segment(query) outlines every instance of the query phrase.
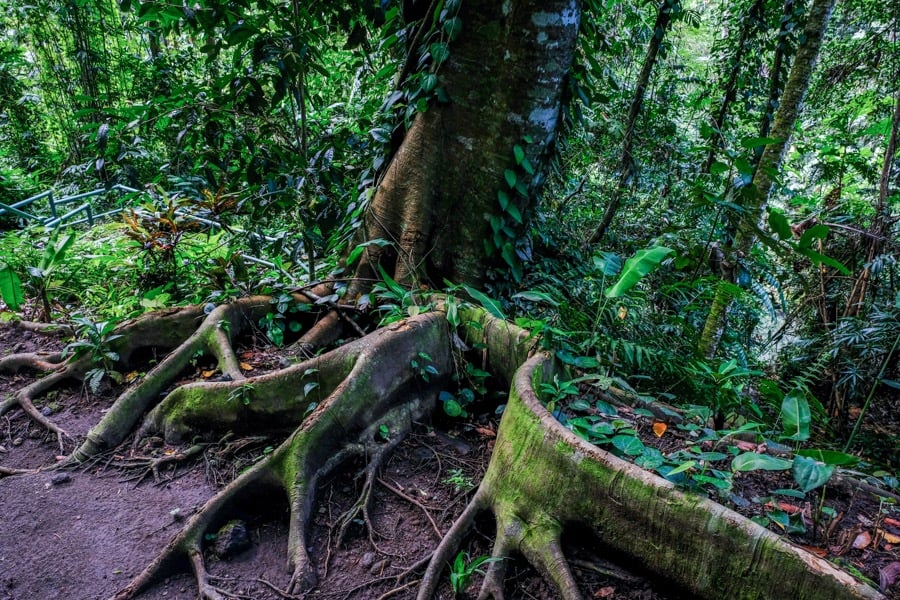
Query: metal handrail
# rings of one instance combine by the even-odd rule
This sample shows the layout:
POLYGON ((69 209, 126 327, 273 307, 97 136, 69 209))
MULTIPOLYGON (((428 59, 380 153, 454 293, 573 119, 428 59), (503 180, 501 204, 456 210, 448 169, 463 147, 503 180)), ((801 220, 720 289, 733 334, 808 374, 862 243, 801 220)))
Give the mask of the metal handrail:
POLYGON ((64 197, 54 200, 53 190, 48 190, 9 205, 0 202, 0 215, 5 213, 14 215, 27 221, 35 221, 47 227, 55 227, 84 212, 85 217, 67 224, 71 226, 87 223, 92 227, 98 219, 120 213, 123 209, 115 209, 94 215, 92 206, 88 203, 81 204, 78 208, 68 211, 63 216, 58 215, 57 207, 62 206, 115 191, 127 193, 139 193, 139 190, 120 184, 116 184, 108 189, 103 188, 64 197), (21 209, 45 198, 49 201, 50 217, 45 217, 27 212, 21 209))

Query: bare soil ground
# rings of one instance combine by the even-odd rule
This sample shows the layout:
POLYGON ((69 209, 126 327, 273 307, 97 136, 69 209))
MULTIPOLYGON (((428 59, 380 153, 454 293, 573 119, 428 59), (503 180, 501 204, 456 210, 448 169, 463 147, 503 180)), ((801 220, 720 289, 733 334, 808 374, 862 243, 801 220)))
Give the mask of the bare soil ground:
MULTIPOLYGON (((258 438, 241 440, 231 438, 203 446, 202 452, 188 461, 172 463, 161 468, 158 479, 124 447, 74 471, 51 470, 0 479, 0 600, 87 599, 109 598, 143 568, 179 530, 182 522, 245 467, 262 458, 279 440, 258 438)), ((485 418, 479 425, 457 423, 422 424, 398 450, 381 473, 372 507, 373 532, 352 526, 343 545, 337 548, 335 523, 357 500, 360 482, 351 468, 335 476, 319 491, 318 512, 312 526, 312 556, 318 561, 320 585, 306 597, 346 599, 412 598, 419 572, 403 573, 427 557, 468 501, 469 495, 486 468, 497 423, 485 418), (463 483, 461 490, 448 480, 463 483)), ((210 539, 208 564, 216 584, 238 597, 257 600, 282 599, 289 577, 285 562, 287 538, 287 503, 282 492, 261 491, 249 504, 235 507, 232 518, 242 520, 248 535, 247 546, 221 558, 213 557, 215 540, 210 539)), ((662 600, 684 597, 641 573, 639 565, 615 563, 594 540, 570 539, 567 547, 587 598, 662 600)), ((60 452, 55 438, 17 410, 0 418, 0 467, 31 469, 53 464, 60 452)), ((63 388, 43 399, 40 408, 79 442, 120 392, 108 383, 97 396, 80 387, 63 388)), ((511 558, 507 588, 508 598, 555 598, 552 591, 531 568, 511 558)), ((194 599, 197 593, 187 564, 141 596, 149 600, 194 599)), ((17 329, 0 328, 0 354, 60 348, 60 341, 17 329)), ((465 549, 472 558, 489 553, 493 523, 482 522, 465 549)), ((0 376, 0 397, 14 392, 33 378, 32 373, 0 376)), ((261 370, 278 362, 277 354, 251 348, 244 357, 261 370)), ((163 457, 180 451, 154 439, 138 449, 141 456, 163 457)), ((465 597, 474 598, 480 578, 475 575, 465 597)), ((438 597, 453 598, 448 579, 438 597)), ((200 365, 192 376, 204 376, 200 365)))

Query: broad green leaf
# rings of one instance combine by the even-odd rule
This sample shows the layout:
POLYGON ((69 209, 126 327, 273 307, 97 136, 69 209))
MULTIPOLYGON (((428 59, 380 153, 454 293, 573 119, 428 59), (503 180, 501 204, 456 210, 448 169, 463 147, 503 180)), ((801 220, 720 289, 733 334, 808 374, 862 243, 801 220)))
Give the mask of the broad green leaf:
POLYGON ((727 490, 732 487, 732 483, 729 479, 725 479, 717 477, 697 474, 694 474, 690 477, 695 481, 702 484, 709 484, 719 490, 727 490))
POLYGON ((450 52, 447 44, 442 42, 430 44, 429 49, 435 65, 441 65, 449 56, 450 52))
POLYGON ((508 192, 501 190, 498 193, 498 200, 502 210, 506 211, 508 206, 510 202, 508 192))
POLYGON ((517 176, 515 172, 509 169, 504 170, 504 175, 506 182, 510 188, 515 188, 517 181, 517 176))
POLYGON ((462 29, 462 20, 458 17, 453 17, 446 20, 443 25, 444 32, 447 34, 448 38, 452 41, 458 36, 462 29))
POLYGON ((692 460, 684 462, 667 473, 667 476, 669 476, 684 472, 692 468, 696 465, 696 461, 692 460))
POLYGON ((644 445, 637 437, 629 435, 617 435, 612 438, 612 445, 625 454, 631 456, 636 456, 642 454, 644 450, 644 445))
POLYGON ((742 472, 758 470, 778 471, 790 469, 792 465, 792 461, 764 454, 760 454, 753 452, 746 452, 739 455, 732 460, 732 470, 742 472))
POLYGON ((5 263, 0 262, 0 296, 11 311, 18 311, 24 301, 23 287, 21 281, 15 272, 5 263))
POLYGON ((827 465, 812 458, 804 456, 796 456, 794 460, 793 469, 793 475, 796 482, 804 492, 808 492, 826 484, 833 474, 836 467, 833 465, 827 465))
POLYGON ((797 455, 814 459, 827 465, 844 466, 853 466, 859 462, 859 458, 855 456, 841 452, 828 450, 812 449, 803 449, 796 452, 797 455))
POLYGON ((519 209, 516 204, 510 203, 507 208, 506 211, 517 223, 522 224, 523 222, 523 218, 519 209))
POLYGON ((740 143, 743 148, 751 149, 783 141, 779 138, 767 137, 748 137, 742 139, 740 143))
POLYGON ((474 299, 493 316, 500 319, 506 319, 499 302, 491 298, 478 290, 467 285, 462 286, 467 292, 474 299))
POLYGON ((799 389, 794 389, 783 398, 781 410, 781 416, 783 424, 784 438, 797 441, 804 441, 808 439, 811 419, 811 415, 809 405, 804 392, 799 389))
MULTIPOLYGON (((379 263, 378 268, 383 282, 390 291, 398 298, 404 297, 408 291, 391 277, 379 263)), ((317 305, 320 301, 316 301, 317 305)))
POLYGON ((768 223, 771 230, 776 233, 781 240, 790 240, 792 233, 788 219, 786 218, 784 214, 777 210, 770 209, 768 215, 768 223))
POLYGON ((514 145, 514 153, 517 164, 521 164, 525 159, 525 152, 523 148, 518 145, 514 145))
POLYGON ((572 410, 579 411, 586 411, 591 408, 591 404, 586 400, 582 398, 578 398, 569 403, 568 408, 572 410))
POLYGON ((455 398, 451 398, 443 403, 443 407, 446 414, 451 417, 458 417, 463 415, 464 411, 462 407, 459 403, 455 398))
POLYGON ((781 495, 801 499, 805 498, 805 493, 797 490, 784 488, 780 488, 771 491, 770 494, 777 495, 781 495))
POLYGON ((599 366, 599 362, 596 358, 587 356, 580 356, 575 358, 573 365, 577 368, 582 369, 594 369, 599 366))
POLYGON ((672 249, 660 246, 656 246, 639 250, 630 258, 626 262, 618 280, 605 291, 606 298, 616 298, 621 296, 637 284, 639 280, 658 267, 665 258, 674 251, 672 249))
POLYGON ((367 247, 371 245, 375 245, 382 247, 390 245, 389 241, 380 238, 378 239, 374 239, 364 243, 359 244, 351 251, 346 260, 347 266, 354 264, 367 247))
POLYGON ((600 270, 601 274, 608 277, 618 274, 622 267, 622 258, 616 254, 611 252, 601 252, 599 256, 594 255, 592 260, 595 267, 600 270))
POLYGON ((840 262, 832 258, 808 248, 798 247, 797 251, 811 260, 815 265, 824 264, 832 267, 836 269, 844 275, 850 275, 850 270, 840 262))
POLYGON ((710 166, 710 173, 713 175, 717 175, 728 171, 729 169, 728 165, 719 161, 714 161, 710 166))
POLYGON ((803 232, 799 241, 798 244, 801 248, 809 248, 814 240, 824 240, 830 231, 830 229, 827 225, 821 224, 816 224, 803 232))
POLYGON ((518 298, 534 302, 542 302, 555 307, 560 304, 547 293, 530 290, 515 294, 511 297, 518 298))

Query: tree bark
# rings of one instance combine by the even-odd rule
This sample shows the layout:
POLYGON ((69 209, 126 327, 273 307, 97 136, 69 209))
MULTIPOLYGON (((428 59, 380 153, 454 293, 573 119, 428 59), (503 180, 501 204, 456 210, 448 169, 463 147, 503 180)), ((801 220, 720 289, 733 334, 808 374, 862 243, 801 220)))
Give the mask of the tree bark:
MULTIPOLYGON (((734 240, 732 262, 736 262, 747 256, 756 240, 758 225, 782 163, 783 156, 789 145, 791 135, 801 110, 803 101, 836 0, 814 0, 808 14, 804 32, 805 40, 798 50, 772 127, 771 136, 776 140, 765 147, 751 185, 743 195, 743 209, 734 240)), ((718 285, 711 309, 702 332, 698 348, 700 355, 710 358, 715 355, 727 315, 727 308, 731 300, 730 284, 723 281, 718 285)))
MULTIPOLYGON (((769 82, 769 92, 760 122, 759 135, 763 137, 768 137, 778 106, 778 100, 782 93, 783 85, 782 72, 784 68, 785 59, 789 57, 790 47, 788 43, 790 17, 793 12, 794 0, 785 0, 782 13, 781 25, 779 29, 775 52, 773 58, 772 69, 769 82)), ((754 153, 754 165, 758 165, 758 160, 762 154, 761 150, 754 153)))
POLYGON ((521 225, 511 210, 502 210, 497 191, 508 190, 504 170, 513 170, 520 185, 518 194, 508 194, 518 214, 523 215, 542 184, 544 168, 551 153, 560 117, 563 84, 573 58, 580 17, 580 3, 574 0, 496 2, 483 0, 462 3, 459 12, 463 30, 450 45, 450 56, 438 71, 439 85, 445 90, 448 102, 432 102, 426 112, 418 115, 393 159, 371 202, 359 243, 379 238, 392 242, 391 247, 368 246, 357 272, 359 281, 379 279, 378 265, 403 283, 455 281, 477 283, 485 279, 485 266, 497 262, 498 244, 513 243, 521 225), (520 145, 535 175, 516 168, 513 148, 520 145))

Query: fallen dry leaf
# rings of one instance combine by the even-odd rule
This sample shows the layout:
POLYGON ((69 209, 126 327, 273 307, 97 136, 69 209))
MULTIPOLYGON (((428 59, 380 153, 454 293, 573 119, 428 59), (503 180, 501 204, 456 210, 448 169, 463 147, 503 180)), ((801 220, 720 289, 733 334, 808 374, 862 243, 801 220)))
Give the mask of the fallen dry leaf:
POLYGON ((758 449, 758 444, 741 440, 735 441, 735 446, 742 451, 747 452, 756 452, 758 449))
POLYGON ((889 544, 900 544, 900 536, 886 531, 881 529, 876 530, 880 536, 881 535, 883 540, 889 544))
POLYGON ((130 383, 139 377, 139 373, 137 371, 133 371, 125 375, 125 382, 130 383))
POLYGON ((821 558, 825 558, 828 554, 828 551, 824 548, 814 546, 802 545, 801 547, 811 553, 821 558))
POLYGON ((201 377, 205 379, 207 379, 211 377, 217 372, 213 369, 214 370, 207 370, 201 371, 201 377))
POLYGON ((607 598, 612 596, 615 592, 615 587, 611 586, 607 586, 597 590, 593 595, 594 598, 607 598))
POLYGON ((241 362, 240 365, 241 370, 248 371, 250 371, 254 369, 254 367, 248 363, 245 362, 241 362))
POLYGON ((485 437, 496 437, 496 432, 492 429, 484 427, 475 427, 475 431, 485 437))
POLYGON ((661 438, 667 429, 667 423, 657 421, 653 423, 652 428, 654 433, 656 437, 661 438))
POLYGON ((246 360, 247 360, 253 357, 254 353, 251 351, 247 351, 240 354, 240 358, 246 360))
POLYGON ((785 512, 792 515, 800 513, 803 510, 799 507, 785 502, 779 502, 778 504, 781 509, 785 512))
POLYGON ((888 517, 886 517, 883 522, 886 525, 894 527, 900 527, 900 520, 895 519, 888 517))
POLYGON ((871 535, 867 531, 863 531, 857 535, 852 544, 853 549, 863 549, 869 546, 872 540, 871 535))

